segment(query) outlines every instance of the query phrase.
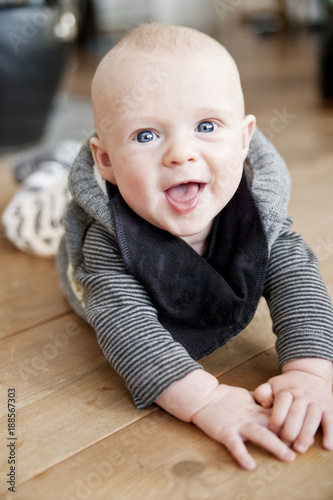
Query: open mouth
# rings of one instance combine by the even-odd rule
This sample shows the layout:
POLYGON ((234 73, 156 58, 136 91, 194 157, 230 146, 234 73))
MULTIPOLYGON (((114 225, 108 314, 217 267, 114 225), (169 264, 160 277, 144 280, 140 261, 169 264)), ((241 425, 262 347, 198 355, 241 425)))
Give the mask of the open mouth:
POLYGON ((195 208, 198 202, 202 192, 206 184, 198 182, 191 181, 189 182, 181 183, 171 187, 164 191, 167 200, 169 204, 176 212, 181 213, 185 213, 189 212, 195 208))

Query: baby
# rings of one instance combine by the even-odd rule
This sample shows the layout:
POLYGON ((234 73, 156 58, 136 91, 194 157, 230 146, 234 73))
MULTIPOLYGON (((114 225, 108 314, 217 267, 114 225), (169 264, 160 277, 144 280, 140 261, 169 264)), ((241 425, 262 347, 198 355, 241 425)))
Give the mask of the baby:
POLYGON ((148 23, 135 29, 106 55, 97 69, 91 88, 97 134, 81 150, 71 170, 70 185, 73 198, 67 212, 65 237, 59 250, 58 267, 64 290, 74 309, 92 325, 104 354, 126 382, 139 409, 155 403, 184 422, 192 422, 209 436, 225 446, 244 469, 252 470, 256 464, 243 442, 252 441, 284 461, 294 461, 297 452, 304 452, 312 445, 319 425, 323 430, 323 448, 333 449, 332 365, 333 355, 333 316, 331 303, 319 273, 315 256, 299 235, 289 230, 291 222, 287 217, 289 178, 284 163, 272 146, 255 127, 255 116, 245 115, 243 96, 237 67, 226 49, 210 37, 189 28, 148 23), (221 384, 196 361, 221 346, 244 329, 251 320, 262 295, 266 298, 271 312, 282 374, 251 391, 221 384))

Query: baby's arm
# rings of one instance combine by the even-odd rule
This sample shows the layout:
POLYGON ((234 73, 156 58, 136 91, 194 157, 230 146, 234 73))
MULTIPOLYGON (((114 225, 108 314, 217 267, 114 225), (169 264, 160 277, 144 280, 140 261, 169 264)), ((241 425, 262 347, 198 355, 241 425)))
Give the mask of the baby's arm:
POLYGON ((280 436, 283 441, 291 445, 297 452, 305 452, 313 443, 318 427, 322 424, 323 436, 323 447, 329 450, 333 450, 333 410, 332 387, 332 362, 322 359, 308 358, 287 362, 282 369, 282 374, 271 379, 265 384, 258 387, 254 393, 256 400, 266 408, 273 406, 269 428, 280 436))
POLYGON ((244 469, 253 470, 256 465, 254 460, 245 447, 244 441, 250 441, 269 451, 285 462, 289 462, 295 459, 295 454, 268 428, 271 412, 257 404, 251 393, 245 389, 219 384, 217 378, 202 370, 195 370, 180 380, 175 382, 158 397, 155 402, 161 407, 173 415, 184 421, 194 423, 210 437, 224 445, 244 469))
POLYGON ((300 235, 290 230, 290 222, 286 221, 272 248, 266 276, 264 295, 268 304, 273 322, 273 329, 277 336, 276 348, 283 373, 257 389, 254 394, 257 400, 267 408, 273 406, 270 428, 297 451, 304 452, 312 445, 316 431, 321 423, 324 431, 323 446, 328 449, 333 449, 332 363, 333 355, 333 310, 331 301, 319 271, 318 260, 314 253, 305 243, 300 235))

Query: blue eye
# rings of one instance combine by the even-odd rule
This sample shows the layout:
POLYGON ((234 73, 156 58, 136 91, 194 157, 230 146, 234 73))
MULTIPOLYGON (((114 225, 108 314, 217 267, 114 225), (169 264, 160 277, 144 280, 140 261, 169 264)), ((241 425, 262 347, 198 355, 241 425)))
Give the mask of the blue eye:
POLYGON ((145 130, 140 132, 135 136, 134 140, 140 143, 146 143, 151 141, 157 138, 157 135, 153 132, 149 130, 145 130))
POLYGON ((212 122, 208 121, 204 121, 200 123, 199 123, 197 127, 197 131, 203 133, 209 133, 213 132, 216 128, 216 125, 212 122))

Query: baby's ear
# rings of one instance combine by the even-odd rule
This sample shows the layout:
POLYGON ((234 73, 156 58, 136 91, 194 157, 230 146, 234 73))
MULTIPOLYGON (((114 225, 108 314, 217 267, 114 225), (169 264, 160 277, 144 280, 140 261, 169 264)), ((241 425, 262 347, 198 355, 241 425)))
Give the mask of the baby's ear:
POLYGON ((103 179, 104 179, 115 185, 117 184, 113 171, 109 155, 98 137, 92 137, 90 140, 90 146, 94 161, 103 179))
POLYGON ((255 131, 256 119, 254 115, 246 115, 243 120, 242 130, 243 134, 243 161, 244 161, 247 155, 250 143, 251 140, 255 131))

